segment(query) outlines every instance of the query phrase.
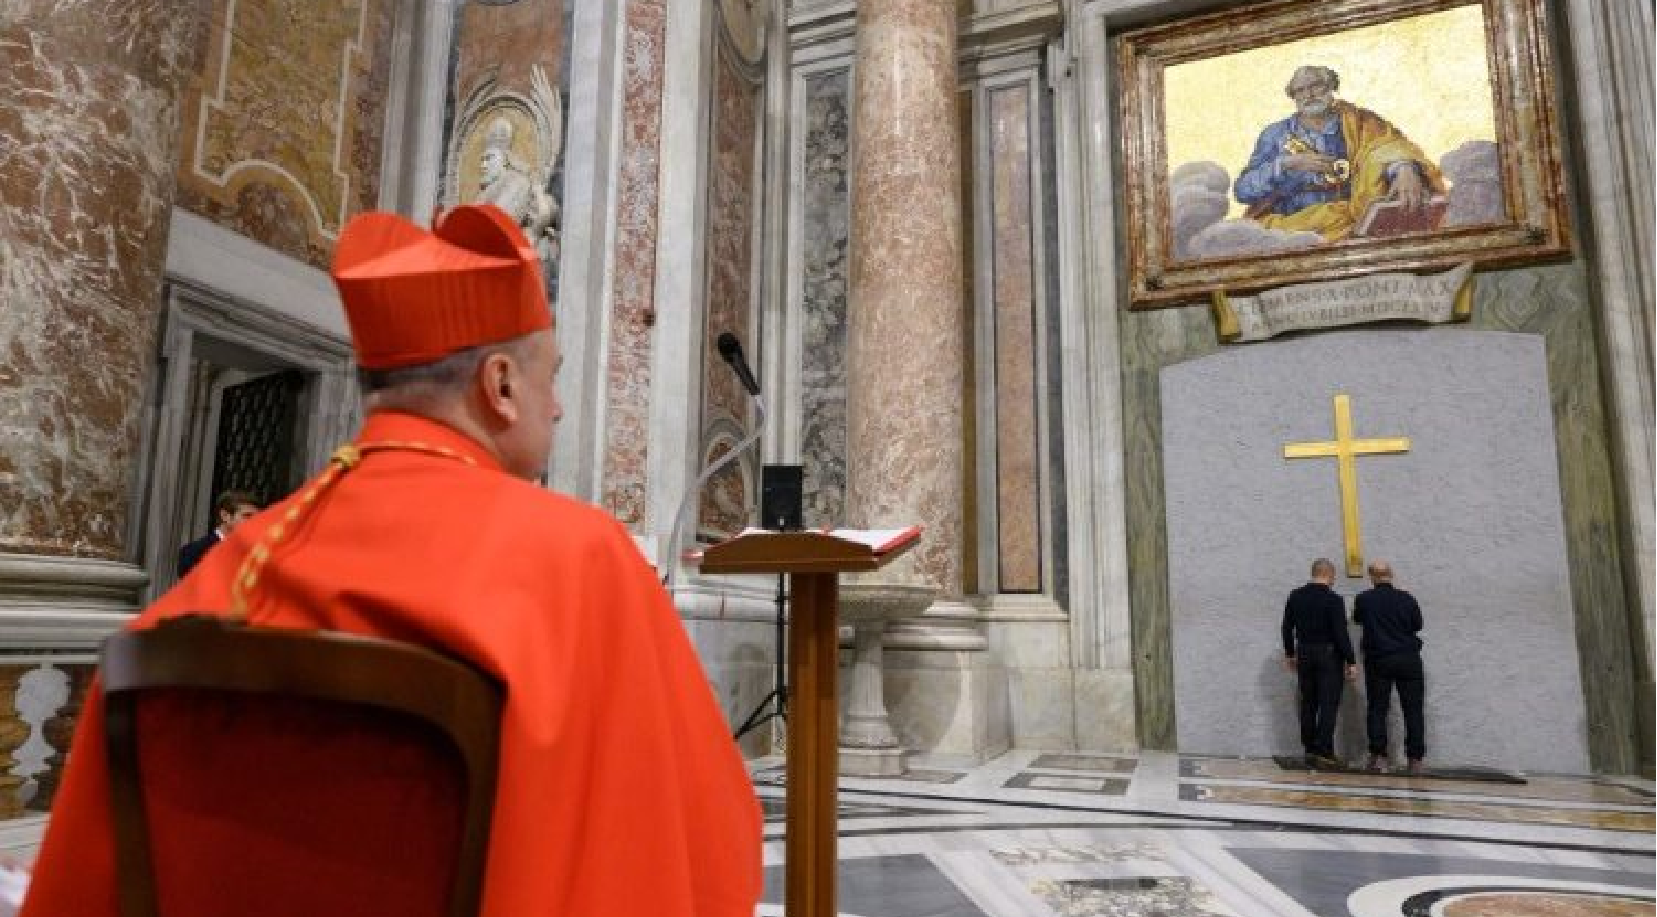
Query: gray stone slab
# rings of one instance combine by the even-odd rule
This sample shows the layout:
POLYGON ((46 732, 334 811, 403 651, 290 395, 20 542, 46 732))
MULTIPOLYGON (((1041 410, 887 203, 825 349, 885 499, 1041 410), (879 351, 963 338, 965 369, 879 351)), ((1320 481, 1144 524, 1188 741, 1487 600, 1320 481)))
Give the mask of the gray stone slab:
MULTIPOLYGON (((1358 459, 1359 505, 1365 556, 1392 561, 1401 586, 1417 595, 1426 617, 1427 739, 1429 761, 1572 773, 1588 771, 1586 714, 1580 679, 1544 348, 1541 336, 1470 330, 1365 329, 1235 348, 1161 370, 1170 604, 1179 749, 1185 752, 1253 756, 1299 751, 1294 679, 1282 669, 1278 631, 1285 594, 1306 579, 1310 559, 1328 555, 1341 567, 1342 535, 1336 464, 1333 459, 1283 459, 1283 444, 1333 438, 1333 395, 1350 394, 1356 437, 1409 436, 1410 453, 1358 459)), ((1345 691, 1338 748, 1349 759, 1362 755, 1364 744, 1361 687, 1345 691)), ((1348 601, 1368 583, 1341 577, 1335 587, 1348 601)))

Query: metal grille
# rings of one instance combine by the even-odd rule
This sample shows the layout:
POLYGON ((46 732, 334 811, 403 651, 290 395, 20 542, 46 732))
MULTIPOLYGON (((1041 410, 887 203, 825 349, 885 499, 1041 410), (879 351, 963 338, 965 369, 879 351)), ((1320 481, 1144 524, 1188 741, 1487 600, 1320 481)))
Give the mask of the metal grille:
POLYGON ((294 369, 265 376, 225 389, 222 399, 214 459, 212 495, 216 496, 228 490, 247 491, 267 504, 282 498, 296 486, 294 454, 299 398, 305 384, 304 374, 294 369))

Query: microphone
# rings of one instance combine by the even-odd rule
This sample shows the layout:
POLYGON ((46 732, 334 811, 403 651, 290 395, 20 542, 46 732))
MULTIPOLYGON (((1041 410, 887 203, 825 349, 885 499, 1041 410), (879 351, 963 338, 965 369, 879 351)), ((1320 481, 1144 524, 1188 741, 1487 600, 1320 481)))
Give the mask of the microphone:
POLYGON ((761 390, 745 359, 740 342, 734 334, 725 331, 717 339, 717 348, 721 356, 732 368, 741 383, 751 396, 757 397, 761 390))
POLYGON ((718 460, 702 470, 680 504, 670 531, 662 566, 667 569, 662 578, 663 585, 671 589, 677 580, 680 546, 684 528, 695 505, 695 499, 703 487, 715 474, 740 458, 743 452, 757 444, 764 431, 766 412, 764 402, 759 393, 759 387, 744 357, 740 343, 734 334, 725 331, 715 341, 721 357, 732 367, 742 385, 752 398, 757 415, 753 431, 718 460))

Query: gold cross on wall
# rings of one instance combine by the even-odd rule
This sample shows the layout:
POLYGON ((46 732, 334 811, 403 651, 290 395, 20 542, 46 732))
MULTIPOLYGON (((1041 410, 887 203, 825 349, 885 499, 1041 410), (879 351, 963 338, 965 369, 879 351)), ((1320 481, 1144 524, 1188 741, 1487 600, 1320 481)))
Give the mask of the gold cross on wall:
POLYGON ((1347 576, 1360 578, 1363 574, 1363 560, 1360 539, 1355 458, 1360 455, 1408 453, 1411 441, 1406 437, 1353 439, 1350 397, 1343 392, 1334 396, 1335 436, 1334 441, 1291 443, 1284 445, 1285 459, 1333 457, 1337 458, 1347 576))

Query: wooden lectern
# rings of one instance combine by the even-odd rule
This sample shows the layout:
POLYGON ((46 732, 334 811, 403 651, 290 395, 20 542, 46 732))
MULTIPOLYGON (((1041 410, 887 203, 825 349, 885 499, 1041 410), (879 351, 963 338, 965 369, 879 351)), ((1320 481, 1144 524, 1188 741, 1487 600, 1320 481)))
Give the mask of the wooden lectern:
POLYGON ((866 572, 878 570, 919 542, 919 527, 893 531, 773 532, 751 530, 686 559, 706 574, 789 574, 792 603, 787 649, 789 697, 786 767, 785 912, 788 917, 834 917, 836 912, 838 726, 837 709, 837 576, 844 572, 866 572))

